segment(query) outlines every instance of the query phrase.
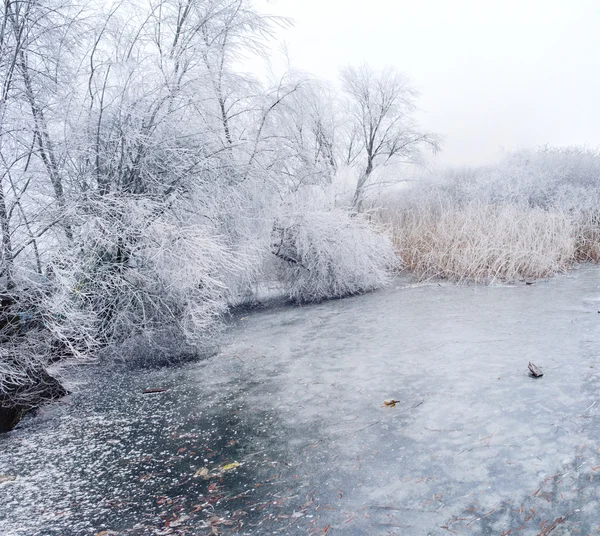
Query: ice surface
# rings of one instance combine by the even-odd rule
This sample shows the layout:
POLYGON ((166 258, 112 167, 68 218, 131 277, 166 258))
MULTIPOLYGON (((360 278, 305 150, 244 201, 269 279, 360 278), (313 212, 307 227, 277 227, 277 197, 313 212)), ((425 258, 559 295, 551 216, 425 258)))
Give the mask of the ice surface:
POLYGON ((138 371, 117 368, 112 373, 88 368, 78 374, 79 392, 25 420, 15 431, 0 438, 0 474, 18 477, 0 484, 0 534, 11 536, 95 534, 106 529, 119 534, 376 534, 425 535, 549 534, 592 534, 600 530, 600 407, 598 386, 600 367, 600 269, 587 267, 542 283, 498 286, 413 285, 400 278, 390 290, 306 307, 277 306, 236 318, 220 355, 208 360, 176 368, 138 371), (526 375, 529 360, 543 369, 544 377, 535 380, 526 375), (141 394, 146 387, 169 388, 165 393, 141 394), (392 398, 399 401, 395 407, 384 407, 383 401, 392 398), (224 463, 239 462, 242 466, 224 471, 224 463), (212 478, 192 476, 204 467, 212 478))

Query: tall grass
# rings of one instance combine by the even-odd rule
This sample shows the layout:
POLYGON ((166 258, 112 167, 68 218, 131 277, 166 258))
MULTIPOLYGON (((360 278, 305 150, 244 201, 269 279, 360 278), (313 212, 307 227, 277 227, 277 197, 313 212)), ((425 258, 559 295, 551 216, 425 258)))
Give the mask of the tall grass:
POLYGON ((520 152, 509 155, 496 166, 447 171, 440 176, 426 178, 388 200, 378 214, 388 224, 403 267, 414 272, 420 278, 437 277, 460 281, 471 280, 482 282, 526 280, 547 277, 566 270, 583 261, 600 262, 600 155, 592 151, 570 148, 520 152))

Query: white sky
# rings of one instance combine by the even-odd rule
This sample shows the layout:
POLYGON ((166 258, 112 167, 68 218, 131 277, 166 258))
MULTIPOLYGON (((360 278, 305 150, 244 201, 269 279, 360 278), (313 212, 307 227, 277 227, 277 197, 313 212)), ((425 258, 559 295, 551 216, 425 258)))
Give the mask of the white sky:
POLYGON ((548 143, 552 145, 586 144, 592 147, 600 146, 600 0, 339 0, 257 0, 256 5, 261 11, 293 18, 294 26, 281 31, 275 50, 285 43, 294 67, 334 81, 341 66, 365 62, 378 69, 390 65, 406 73, 421 92, 422 125, 445 136, 441 163, 474 164, 495 160, 503 149, 534 147, 548 143))

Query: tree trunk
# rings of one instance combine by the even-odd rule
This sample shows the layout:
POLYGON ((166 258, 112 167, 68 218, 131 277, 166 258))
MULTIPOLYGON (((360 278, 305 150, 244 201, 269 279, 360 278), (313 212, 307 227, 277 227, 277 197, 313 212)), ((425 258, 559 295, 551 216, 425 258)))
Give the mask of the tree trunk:
POLYGON ((11 290, 14 286, 13 275, 13 255, 9 224, 4 193, 4 188, 0 182, 0 226, 2 234, 2 255, 4 263, 4 268, 7 280, 6 284, 7 290, 11 290))
POLYGON ((362 211, 364 199, 364 189, 368 181, 373 170, 373 163, 370 157, 367 162, 367 166, 364 173, 359 177, 356 189, 354 194, 353 201, 353 206, 359 214, 362 211))
MULTIPOLYGON (((57 161, 54 150, 48 131, 47 125, 43 111, 38 105, 36 101, 24 51, 22 49, 19 54, 19 67, 22 74, 26 92, 26 96, 30 106, 34 120, 35 127, 35 133, 40 155, 49 176, 59 207, 64 210, 66 205, 64 192, 57 161)), ((67 238, 72 241, 73 235, 72 230, 70 225, 67 220, 63 225, 67 238)))

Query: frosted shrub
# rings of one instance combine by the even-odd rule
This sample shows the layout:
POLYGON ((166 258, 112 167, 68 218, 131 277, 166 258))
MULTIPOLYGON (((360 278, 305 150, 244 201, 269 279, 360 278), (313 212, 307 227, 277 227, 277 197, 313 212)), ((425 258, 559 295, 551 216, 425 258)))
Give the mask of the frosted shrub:
POLYGON ((141 262, 145 267, 149 277, 155 280, 165 301, 187 341, 197 341, 219 328, 220 317, 228 307, 228 289, 223 280, 224 273, 231 273, 243 264, 240 257, 235 257, 216 237, 211 235, 206 228, 196 225, 183 226, 165 222, 156 222, 148 230, 149 243, 140 255, 141 262))
POLYGON ((51 399, 65 393, 58 382, 46 372, 46 364, 42 357, 43 342, 40 337, 30 336, 27 340, 19 341, 19 346, 3 345, 0 349, 0 406, 18 406, 31 408, 36 406, 40 399, 51 399))
POLYGON ((80 271, 75 276, 72 298, 78 301, 79 306, 95 313, 100 320, 96 338, 105 343, 121 342, 131 337, 145 334, 149 337, 173 329, 189 343, 198 343, 209 338, 219 328, 221 315, 227 308, 227 288, 223 281, 224 274, 234 271, 241 261, 207 228, 197 223, 175 218, 148 199, 131 197, 123 199, 114 199, 111 207, 104 199, 101 206, 96 207, 96 217, 89 220, 80 232, 81 250, 79 257, 80 271))
POLYGON ((316 302, 326 299, 337 298, 373 290, 382 287, 388 282, 390 270, 397 261, 391 242, 386 235, 378 230, 362 217, 339 209, 317 211, 298 211, 279 218, 274 226, 272 251, 277 259, 277 270, 290 299, 298 303, 316 302))

